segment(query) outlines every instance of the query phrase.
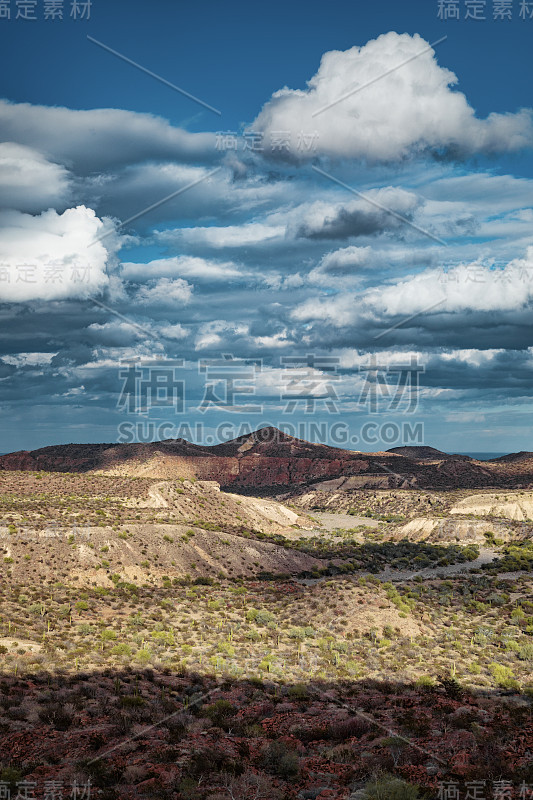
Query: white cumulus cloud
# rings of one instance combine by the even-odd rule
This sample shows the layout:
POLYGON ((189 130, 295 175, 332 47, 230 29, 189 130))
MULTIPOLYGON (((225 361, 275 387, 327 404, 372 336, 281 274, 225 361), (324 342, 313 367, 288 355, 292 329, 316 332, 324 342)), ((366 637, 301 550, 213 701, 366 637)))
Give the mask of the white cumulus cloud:
POLYGON ((290 132, 291 151, 294 158, 303 159, 323 155, 339 158, 358 158, 373 161, 387 161, 400 159, 414 152, 441 150, 464 155, 481 152, 515 151, 533 143, 532 111, 523 109, 515 113, 492 113, 485 119, 477 118, 465 95, 452 88, 458 83, 454 73, 438 64, 435 52, 421 36, 388 32, 360 47, 356 46, 346 51, 330 51, 323 55, 318 71, 309 81, 306 90, 284 88, 276 92, 264 106, 250 129, 265 134, 265 152, 270 151, 280 131, 290 132), (301 147, 302 130, 307 136, 314 135, 314 148, 301 147))
POLYGON ((135 302, 139 304, 167 306, 183 305, 190 302, 193 290, 193 286, 183 279, 179 278, 175 279, 163 278, 155 281, 151 281, 148 286, 142 286, 137 292, 135 296, 135 302))
POLYGON ((24 302, 34 300, 59 300, 69 298, 85 298, 99 292, 110 284, 106 270, 112 249, 115 244, 113 236, 109 236, 103 241, 98 240, 106 231, 113 231, 110 222, 99 219, 93 210, 84 206, 67 209, 62 215, 51 209, 36 217, 16 211, 5 211, 0 213, 0 302, 24 302))

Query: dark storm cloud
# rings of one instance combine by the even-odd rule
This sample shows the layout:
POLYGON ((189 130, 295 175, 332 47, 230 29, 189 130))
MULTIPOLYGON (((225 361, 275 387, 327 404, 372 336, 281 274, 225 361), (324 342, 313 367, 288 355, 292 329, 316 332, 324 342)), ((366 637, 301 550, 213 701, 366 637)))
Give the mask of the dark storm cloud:
MULTIPOLYGON (((321 240, 344 240, 354 237, 372 236, 390 231, 396 230, 406 224, 386 211, 367 211, 359 209, 351 209, 341 208, 333 215, 326 218, 321 223, 304 222, 299 225, 296 233, 297 237, 321 240)), ((408 218, 412 219, 412 213, 408 218)))
POLYGON ((527 350, 510 350, 465 354, 463 358, 459 357, 446 358, 441 354, 431 354, 425 366, 425 372, 421 379, 422 383, 427 386, 452 388, 470 392, 474 396, 488 390, 502 392, 509 396, 515 395, 520 396, 530 393, 533 380, 533 354, 527 350))

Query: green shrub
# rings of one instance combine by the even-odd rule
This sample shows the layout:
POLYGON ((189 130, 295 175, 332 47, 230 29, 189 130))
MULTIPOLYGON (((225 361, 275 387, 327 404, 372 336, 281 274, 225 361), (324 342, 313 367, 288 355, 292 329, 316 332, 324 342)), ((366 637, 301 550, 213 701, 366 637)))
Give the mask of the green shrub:
POLYGON ((255 616, 255 621, 260 625, 266 625, 270 622, 274 622, 276 619, 275 615, 271 612, 265 609, 261 609, 263 610, 259 610, 255 616))
POLYGON ((128 695, 120 698, 120 705, 124 708, 136 708, 141 707, 145 705, 145 700, 138 695, 128 695))
POLYGON ((513 689, 520 688, 511 669, 506 666, 493 661, 489 666, 489 670, 497 686, 507 689, 513 689))
POLYGON ((140 649, 136 654, 136 658, 143 663, 148 663, 151 659, 152 656, 149 650, 145 649, 140 649))
POLYGON ((228 719, 236 714, 236 709, 230 702, 224 699, 219 699, 212 704, 204 708, 201 715, 209 718, 214 725, 219 727, 228 719))
POLYGON ((519 659, 525 661, 529 661, 529 662, 533 661, 533 643, 528 642, 520 647, 517 653, 519 659))
POLYGON ((289 629, 288 634, 289 638, 296 640, 303 641, 306 637, 306 629, 298 626, 294 626, 289 629))
POLYGON ((268 745, 263 754, 263 764, 266 770, 286 780, 297 776, 299 772, 299 761, 297 753, 281 741, 273 741, 268 745))
POLYGON ((411 784, 404 780, 391 775, 386 774, 375 779, 366 784, 364 791, 365 800, 416 800, 419 795, 419 791, 418 786, 411 784))
POLYGON ((300 700, 307 700, 309 696, 307 688, 302 684, 295 684, 289 688, 288 694, 291 699, 300 700))
POLYGON ((436 684, 434 680, 431 676, 427 675, 421 675, 416 681, 416 686, 422 689, 434 689, 436 684))
POLYGON ((121 655, 130 656, 132 651, 130 646, 125 643, 121 643, 114 646, 111 650, 111 655, 121 655))
POLYGON ((15 768, 11 767, 7 767, 3 768, 0 768, 0 780, 4 783, 8 784, 8 788, 10 789, 11 793, 17 791, 17 782, 22 781, 22 773, 15 768))

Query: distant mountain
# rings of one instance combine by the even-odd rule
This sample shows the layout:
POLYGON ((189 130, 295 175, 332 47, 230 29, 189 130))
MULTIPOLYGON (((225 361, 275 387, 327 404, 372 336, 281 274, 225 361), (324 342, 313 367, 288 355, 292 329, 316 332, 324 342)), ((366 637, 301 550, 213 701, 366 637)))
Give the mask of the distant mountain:
POLYGON ((459 455, 466 455, 470 456, 473 460, 482 461, 494 461, 502 456, 507 455, 503 452, 499 452, 477 451, 479 452, 472 451, 467 452, 459 453, 459 455))
POLYGON ((470 456, 463 454, 449 454, 432 447, 426 446, 399 446, 401 447, 391 448, 386 452, 394 453, 419 460, 460 460, 464 461, 473 460, 470 456))
POLYGON ((533 460, 533 452, 529 451, 521 451, 519 452, 501 456, 497 458, 493 459, 493 461, 503 463, 509 463, 522 461, 533 460))
POLYGON ((209 455, 214 455, 226 457, 241 457, 246 454, 265 457, 284 458, 289 457, 334 460, 341 458, 346 459, 359 459, 369 454, 338 448, 323 444, 309 442, 289 435, 272 426, 259 429, 252 433, 243 435, 235 439, 204 449, 209 451, 209 455))
POLYGON ((366 453, 347 450, 301 440, 270 427, 212 446, 197 445, 181 439, 144 444, 73 444, 52 446, 33 451, 23 451, 0 456, 0 470, 94 473, 122 476, 176 480, 180 478, 216 481, 224 488, 243 493, 273 494, 295 490, 304 487, 349 478, 352 486, 362 488, 429 488, 438 489, 498 487, 523 488, 533 484, 533 454, 521 454, 501 458, 494 462, 477 462, 468 456, 447 454, 432 447, 398 447, 386 452, 366 453))

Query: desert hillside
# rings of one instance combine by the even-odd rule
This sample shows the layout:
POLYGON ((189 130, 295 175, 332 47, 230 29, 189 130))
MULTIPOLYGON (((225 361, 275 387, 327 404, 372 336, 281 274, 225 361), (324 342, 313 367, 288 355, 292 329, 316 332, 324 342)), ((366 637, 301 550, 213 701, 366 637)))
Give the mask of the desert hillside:
MULTIPOLYGON (((284 440, 280 452, 247 439, 231 443, 217 456, 180 455, 180 475, 172 475, 178 457, 151 451, 93 464, 89 470, 0 470, 0 778, 16 798, 17 785, 27 780, 44 795, 48 780, 88 785, 100 800, 155 798, 174 800, 350 800, 413 800, 434 797, 438 781, 513 776, 529 779, 530 715, 533 692, 533 586, 533 493, 523 489, 410 488, 414 475, 393 488, 373 484, 369 475, 343 476, 303 486, 283 486, 276 499, 223 489, 215 480, 198 480, 188 459, 268 462, 267 480, 280 459, 308 461, 315 446, 284 440)), ((343 461, 327 447, 321 466, 343 461)))

